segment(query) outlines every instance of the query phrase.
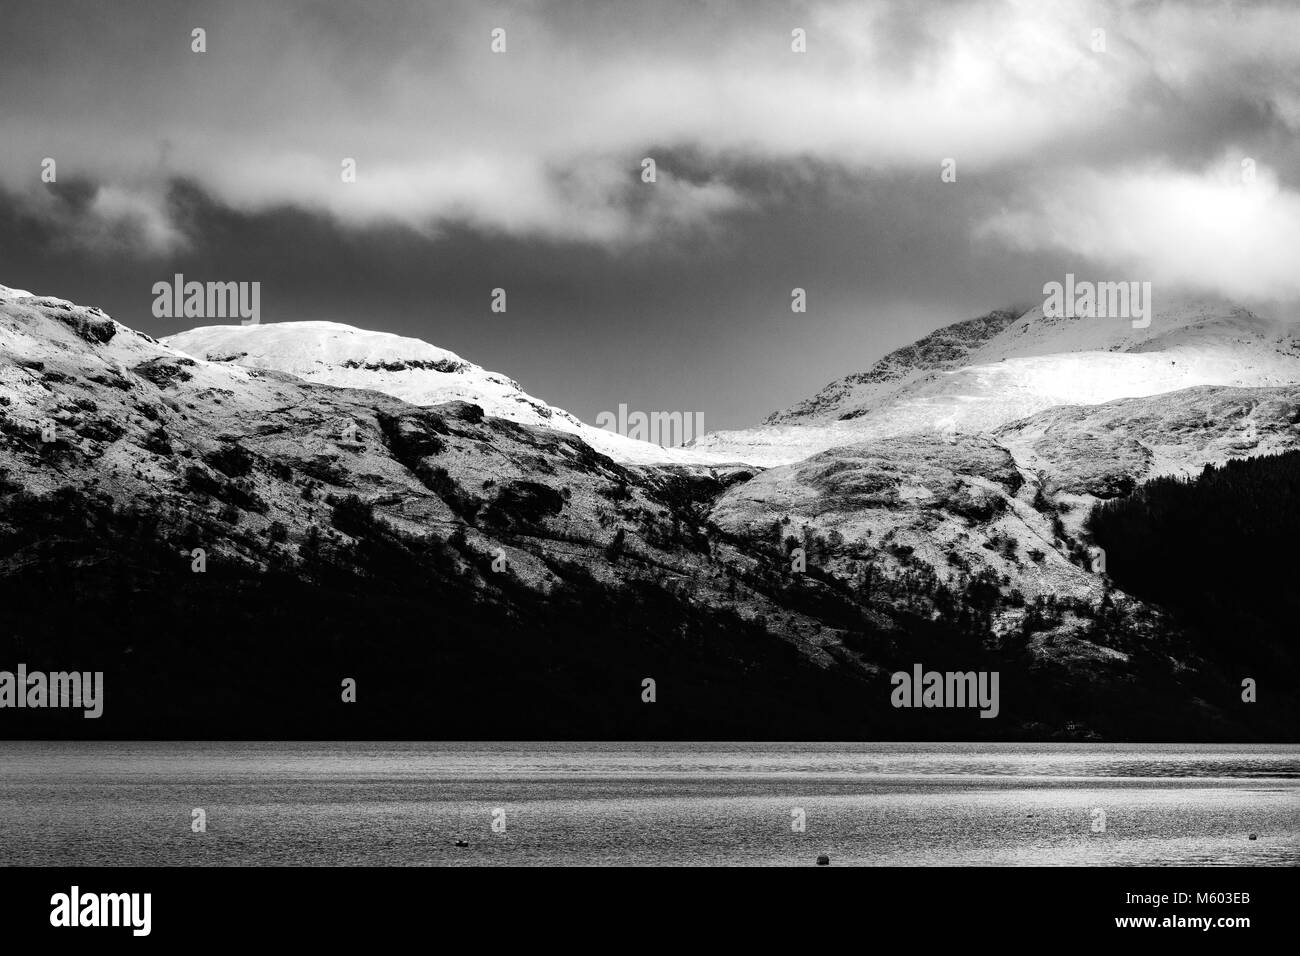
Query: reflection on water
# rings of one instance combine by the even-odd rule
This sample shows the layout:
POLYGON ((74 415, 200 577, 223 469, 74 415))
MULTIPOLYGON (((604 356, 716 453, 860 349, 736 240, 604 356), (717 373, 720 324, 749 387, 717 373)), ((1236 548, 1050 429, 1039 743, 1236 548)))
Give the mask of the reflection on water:
POLYGON ((133 864, 807 864, 824 852, 838 864, 1225 864, 1292 865, 1300 861, 1300 747, 1196 745, 738 744, 0 743, 0 859, 19 864, 110 863, 133 864), (190 833, 190 810, 207 811, 208 832, 190 833), (505 833, 492 832, 492 810, 504 810, 505 833), (804 833, 790 825, 797 807, 807 820, 804 833), (1105 831, 1093 832, 1098 809, 1105 812, 1105 831))

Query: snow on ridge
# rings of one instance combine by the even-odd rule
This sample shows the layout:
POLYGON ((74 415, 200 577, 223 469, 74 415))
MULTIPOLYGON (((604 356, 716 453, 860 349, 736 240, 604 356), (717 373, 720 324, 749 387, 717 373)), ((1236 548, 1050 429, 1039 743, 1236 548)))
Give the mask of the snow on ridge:
POLYGON ((216 361, 232 361, 239 357, 239 364, 276 369, 294 373, 314 371, 321 367, 353 363, 358 366, 420 362, 444 363, 450 368, 472 365, 456 354, 418 339, 362 329, 332 321, 305 321, 248 325, 223 325, 200 327, 166 337, 163 342, 195 356, 216 361))
POLYGON ((738 463, 736 458, 688 448, 666 448, 590 425, 526 392, 514 380, 471 363, 455 353, 418 339, 327 321, 307 321, 248 325, 206 326, 163 338, 162 343, 198 359, 286 372, 320 384, 377 391, 423 407, 458 400, 480 405, 486 415, 577 435, 597 451, 625 464, 721 465, 738 463))
POLYGON ((1184 299, 1158 306, 1149 328, 1135 329, 1123 318, 1044 318, 1040 307, 1026 311, 953 365, 913 371, 894 382, 860 384, 861 376, 842 378, 843 387, 827 386, 821 402, 803 404, 807 411, 755 428, 708 434, 697 445, 718 455, 731 454, 763 466, 792 463, 832 447, 900 435, 929 433, 984 433, 1052 407, 1072 405, 1092 406, 1128 398, 1147 398, 1199 386, 1269 388, 1300 383, 1300 339, 1296 329, 1227 303, 1184 299))

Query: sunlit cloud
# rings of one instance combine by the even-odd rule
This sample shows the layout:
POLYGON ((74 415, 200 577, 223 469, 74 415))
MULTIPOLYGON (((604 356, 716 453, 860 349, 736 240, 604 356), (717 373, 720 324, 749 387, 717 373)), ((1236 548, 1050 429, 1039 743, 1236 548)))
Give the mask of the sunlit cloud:
POLYGON ((345 229, 393 222, 434 237, 450 227, 543 240, 625 247, 685 233, 724 230, 736 213, 761 211, 764 197, 748 191, 735 170, 756 165, 832 171, 862 193, 910 174, 921 189, 938 189, 941 160, 956 160, 961 191, 1024 183, 1006 198, 1007 213, 979 223, 975 236, 1133 261, 1153 271, 1235 289, 1255 280, 1289 295, 1295 287, 1258 237, 1293 236, 1296 184, 1300 182, 1300 71, 1295 70, 1300 9, 1291 4, 1150 4, 1072 0, 1038 2, 875 3, 657 5, 613 16, 585 4, 397 3, 365 19, 304 4, 159 9, 137 22, 82 22, 61 9, 26 14, 1 37, 0 186, 19 194, 31 191, 42 156, 102 186, 76 241, 92 241, 100 223, 126 223, 142 249, 172 248, 185 241, 185 224, 167 221, 166 182, 191 180, 227 206, 250 213, 286 205, 327 213, 345 229), (1249 195, 1205 179, 1204 163, 1231 148, 1256 157, 1265 173, 1249 195), (1231 251, 1196 241, 1206 209, 1239 240, 1231 251), (188 25, 200 13, 210 35, 207 54, 188 50, 188 25), (1179 261, 1158 247, 1177 235, 1193 245, 1179 261), (497 25, 507 30, 508 52, 491 53, 488 33, 497 25), (657 183, 640 181, 640 162, 649 155, 660 163, 657 183), (791 51, 794 28, 806 31, 807 53, 791 51), (356 160, 356 182, 339 177, 344 158, 356 160), (34 53, 70 68, 38 71, 34 53), (1125 224, 1123 209, 1146 211, 1145 222, 1125 224), (690 169, 673 164, 676 155, 696 157, 690 169), (150 37, 151 58, 131 56, 150 37), (100 96, 85 97, 89 76, 100 96))
POLYGON ((1300 194, 1280 187, 1274 172, 1246 157, 1230 157, 1197 174, 1154 165, 1108 172, 1074 168, 1041 179, 1020 198, 1020 206, 997 214, 978 225, 977 236, 997 238, 1013 249, 1055 248, 1111 268, 1128 270, 1128 277, 1244 298, 1261 296, 1300 297, 1300 271, 1296 267, 1300 238, 1300 194))

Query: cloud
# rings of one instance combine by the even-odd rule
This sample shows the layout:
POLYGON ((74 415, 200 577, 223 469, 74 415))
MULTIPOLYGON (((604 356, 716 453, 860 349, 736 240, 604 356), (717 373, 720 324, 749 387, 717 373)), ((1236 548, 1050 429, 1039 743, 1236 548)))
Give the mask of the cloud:
POLYGON ((1300 298, 1300 271, 1296 267, 1300 238, 1300 194, 1280 187, 1275 172, 1237 154, 1196 174, 1154 164, 1108 172, 1075 168, 1043 178, 1018 199, 1018 206, 989 217, 975 227, 978 238, 995 238, 1018 250, 1058 249, 1119 272, 1097 278, 1138 280, 1220 293, 1235 298, 1300 298))
MULTIPOLYGON (((1270 165, 1283 200, 1300 177, 1300 72, 1294 68, 1300 9, 1282 2, 1249 5, 1006 0, 899 2, 645 4, 607 9, 586 3, 394 2, 364 16, 305 2, 270 5, 141 3, 107 15, 94 4, 23 6, 1 38, 0 186, 31 190, 41 156, 105 186, 98 215, 133 224, 145 248, 182 241, 158 200, 171 178, 189 179, 232 208, 251 213, 285 204, 328 213, 346 227, 398 222, 429 235, 464 226, 487 233, 619 247, 724 226, 735 213, 760 207, 765 197, 746 190, 744 171, 763 165, 851 176, 862 193, 912 173, 922 189, 938 188, 940 160, 957 159, 960 189, 979 189, 1025 170, 1077 164, 1083 171, 1063 188, 1081 190, 1113 168, 1148 168, 1144 182, 1164 197, 1186 188, 1187 170, 1235 145, 1270 165), (661 163, 657 185, 640 183, 640 160, 649 155, 661 163), (190 28, 206 23, 209 52, 190 52, 190 28), (492 54, 488 34, 495 26, 507 29, 508 53, 492 54), (346 156, 357 160, 357 182, 342 183, 339 164, 346 156), (807 53, 791 52, 791 30, 807 30, 807 53), (1096 29, 1105 30, 1105 52, 1093 48, 1096 29), (672 159, 687 154, 698 158, 687 168, 672 159)), ((1057 196, 1029 173, 1008 206, 1038 220, 1087 196, 1057 196)), ((1283 226, 1293 207, 1283 201, 1264 217, 1283 226)))
POLYGON ((519 157, 485 155, 426 159, 369 158, 365 153, 355 157, 356 182, 341 184, 342 160, 301 154, 264 156, 254 176, 246 165, 236 164, 192 178, 219 199, 246 212, 256 212, 283 202, 330 214, 342 223, 367 227, 398 222, 427 235, 438 235, 443 224, 514 235, 541 235, 596 243, 629 244, 679 231, 707 228, 716 217, 746 208, 750 201, 726 182, 660 167, 655 183, 642 183, 640 158, 588 156, 547 163, 519 157))
POLYGON ((120 243, 125 235, 127 242, 139 246, 143 251, 154 254, 166 254, 175 252, 188 246, 188 240, 169 217, 164 198, 154 190, 135 191, 119 185, 107 184, 97 189, 80 223, 79 241, 89 248, 102 247, 107 236, 111 235, 120 243))
POLYGON ((148 257, 164 256, 189 248, 191 241, 173 217, 164 184, 154 185, 95 183, 80 177, 60 178, 60 182, 47 187, 4 194, 8 215, 25 230, 29 230, 53 251, 98 254, 126 254, 148 257))

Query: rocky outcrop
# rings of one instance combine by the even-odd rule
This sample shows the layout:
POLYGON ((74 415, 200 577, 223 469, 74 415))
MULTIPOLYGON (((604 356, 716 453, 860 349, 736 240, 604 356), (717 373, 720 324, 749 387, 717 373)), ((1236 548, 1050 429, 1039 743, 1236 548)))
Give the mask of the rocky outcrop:
POLYGON ((891 352, 865 372, 851 374, 828 385, 815 395, 783 411, 774 412, 764 420, 764 424, 773 425, 795 422, 807 424, 859 417, 868 405, 877 404, 906 384, 916 381, 926 373, 957 367, 967 361, 974 350, 998 334, 1020 315, 1018 310, 996 310, 986 315, 945 326, 909 345, 891 352))

